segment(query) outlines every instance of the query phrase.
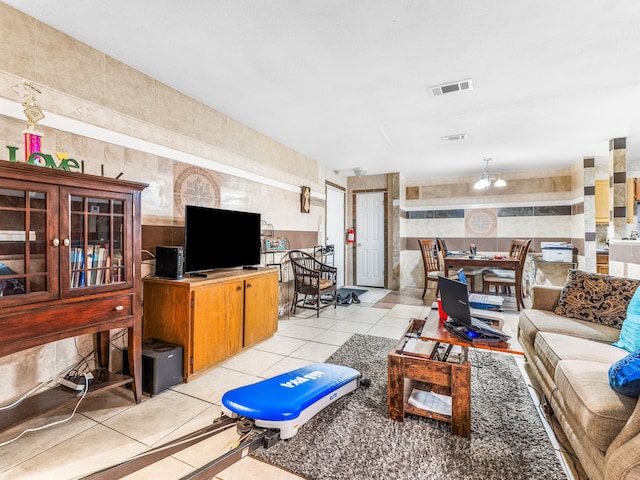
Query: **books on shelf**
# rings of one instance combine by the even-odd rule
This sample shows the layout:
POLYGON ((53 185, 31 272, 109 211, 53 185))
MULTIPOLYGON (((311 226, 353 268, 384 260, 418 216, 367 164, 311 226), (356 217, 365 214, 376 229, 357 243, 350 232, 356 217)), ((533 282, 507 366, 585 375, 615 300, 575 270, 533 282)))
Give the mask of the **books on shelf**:
POLYGON ((71 274, 71 288, 100 285, 110 283, 123 281, 124 273, 123 261, 121 256, 115 256, 112 262, 108 247, 97 245, 90 245, 86 250, 81 247, 72 248, 70 252, 71 274))

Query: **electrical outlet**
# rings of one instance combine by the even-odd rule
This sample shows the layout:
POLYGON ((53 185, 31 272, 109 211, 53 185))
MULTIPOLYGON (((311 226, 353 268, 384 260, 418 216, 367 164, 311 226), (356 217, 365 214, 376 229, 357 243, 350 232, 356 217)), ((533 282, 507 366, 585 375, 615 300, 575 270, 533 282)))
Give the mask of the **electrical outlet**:
POLYGON ((93 376, 90 372, 86 374, 78 375, 75 377, 70 377, 68 376, 59 378, 58 383, 64 386, 73 390, 82 391, 85 387, 85 383, 93 379, 93 376))

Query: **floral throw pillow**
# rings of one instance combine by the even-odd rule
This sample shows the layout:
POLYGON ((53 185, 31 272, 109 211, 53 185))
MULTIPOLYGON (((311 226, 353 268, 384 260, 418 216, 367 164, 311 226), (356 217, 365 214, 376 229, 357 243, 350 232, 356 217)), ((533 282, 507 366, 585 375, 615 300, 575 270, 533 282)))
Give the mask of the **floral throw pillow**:
POLYGON ((640 284, 639 280, 625 278, 586 272, 578 270, 569 270, 566 283, 562 290, 558 305, 555 310, 555 314, 601 324, 620 329, 626 317, 627 308, 637 288, 640 284))

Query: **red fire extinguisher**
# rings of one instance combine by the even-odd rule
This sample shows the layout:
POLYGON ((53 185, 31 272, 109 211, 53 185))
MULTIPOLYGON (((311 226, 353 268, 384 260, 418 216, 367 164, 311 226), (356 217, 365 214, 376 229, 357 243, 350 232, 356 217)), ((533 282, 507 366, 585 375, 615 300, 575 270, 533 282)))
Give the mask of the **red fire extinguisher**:
POLYGON ((348 229, 347 234, 347 242, 350 243, 354 243, 355 239, 355 232, 353 227, 352 227, 348 229))

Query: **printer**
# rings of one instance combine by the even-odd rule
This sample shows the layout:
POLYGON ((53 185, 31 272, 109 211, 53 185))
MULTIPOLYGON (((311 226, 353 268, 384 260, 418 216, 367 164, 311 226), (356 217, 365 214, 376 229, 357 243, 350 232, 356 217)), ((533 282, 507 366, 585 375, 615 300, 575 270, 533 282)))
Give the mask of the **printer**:
POLYGON ((548 262, 573 262, 573 252, 574 246, 566 242, 541 242, 542 260, 548 262))

